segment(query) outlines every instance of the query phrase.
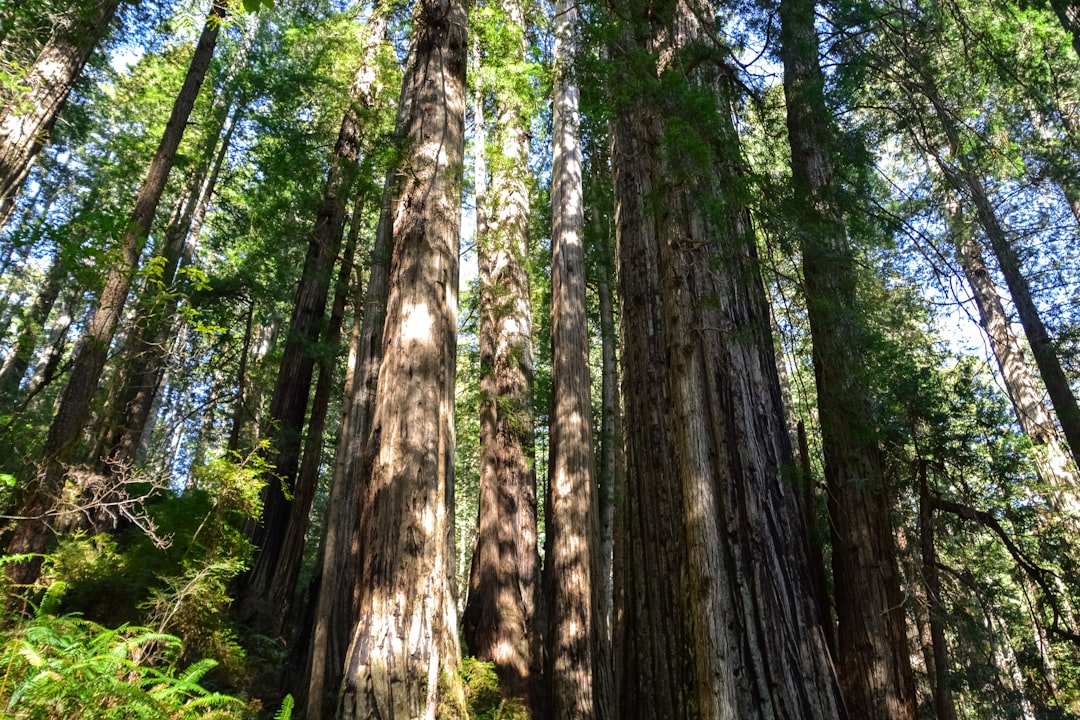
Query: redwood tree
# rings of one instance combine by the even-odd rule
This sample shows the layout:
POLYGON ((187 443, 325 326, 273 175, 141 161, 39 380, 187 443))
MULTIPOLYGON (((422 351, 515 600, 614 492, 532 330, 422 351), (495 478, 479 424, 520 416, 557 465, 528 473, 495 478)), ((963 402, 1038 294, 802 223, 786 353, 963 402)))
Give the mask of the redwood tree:
POLYGON ((805 540, 794 491, 781 474, 793 460, 783 417, 769 319, 749 216, 739 192, 743 184, 738 136, 731 120, 735 90, 711 4, 674 1, 632 6, 631 24, 614 49, 630 55, 619 78, 614 146, 621 311, 647 334, 626 342, 624 354, 627 442, 627 502, 634 514, 626 523, 665 523, 666 556, 676 558, 686 570, 656 574, 637 560, 654 555, 632 536, 626 547, 626 570, 659 587, 635 602, 657 626, 638 632, 635 661, 642 672, 623 681, 642 707, 655 695, 671 708, 669 717, 840 717, 844 709, 808 588, 805 540), (662 487, 670 503, 661 509, 631 495, 643 486, 662 487), (638 397, 651 393, 658 396, 660 416, 642 415, 638 397), (672 648, 658 624, 671 624, 681 640, 672 648), (661 347, 661 354, 638 356, 635 351, 650 344, 661 347), (652 519, 659 510, 678 517, 652 519))
POLYGON ((825 102, 823 75, 819 63, 814 0, 781 0, 781 56, 784 66, 784 86, 799 244, 801 251, 807 309, 810 325, 832 536, 833 583, 838 625, 837 670, 849 711, 856 717, 872 720, 915 720, 917 708, 891 520, 892 490, 886 478, 878 440, 867 371, 851 348, 868 345, 856 296, 855 256, 847 239, 833 166, 836 151, 832 120, 825 102))
POLYGON ((502 33, 513 34, 504 56, 493 59, 500 71, 494 89, 496 112, 490 194, 481 197, 485 135, 482 131, 484 91, 480 91, 476 113, 477 143, 477 249, 479 269, 480 433, 480 489, 476 538, 469 582, 468 599, 462 618, 463 635, 472 655, 494 663, 505 694, 528 698, 534 685, 534 623, 539 585, 535 475, 532 464, 532 395, 533 363, 530 285, 527 270, 530 192, 528 167, 530 119, 515 68, 524 68, 526 49, 524 2, 502 3, 501 13, 488 6, 483 10, 502 22, 502 33))
POLYGON ((360 533, 361 562, 356 622, 346 664, 338 711, 339 720, 374 717, 390 719, 434 718, 438 702, 461 703, 454 679, 459 655, 453 573, 453 431, 458 265, 467 52, 467 10, 462 0, 421 0, 416 6, 410 55, 403 84, 400 134, 404 139, 391 205, 393 252, 380 373, 369 450, 374 462, 361 502, 360 533))
POLYGON ((105 35, 122 0, 89 0, 74 5, 69 13, 62 17, 36 59, 25 78, 20 78, 21 91, 12 94, 0 111, 0 229, 6 223, 14 206, 14 200, 29 172, 32 162, 45 143, 55 121, 92 52, 105 35))

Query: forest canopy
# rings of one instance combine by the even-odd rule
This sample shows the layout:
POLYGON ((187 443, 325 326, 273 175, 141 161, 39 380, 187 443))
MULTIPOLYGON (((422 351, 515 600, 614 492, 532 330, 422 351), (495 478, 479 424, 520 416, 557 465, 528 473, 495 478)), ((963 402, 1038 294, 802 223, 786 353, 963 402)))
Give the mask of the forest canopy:
POLYGON ((0 3, 0 579, 0 718, 489 718, 667 720, 672 718, 1061 719, 1080 715, 1080 11, 1068 0, 502 0, 26 0, 0 3))

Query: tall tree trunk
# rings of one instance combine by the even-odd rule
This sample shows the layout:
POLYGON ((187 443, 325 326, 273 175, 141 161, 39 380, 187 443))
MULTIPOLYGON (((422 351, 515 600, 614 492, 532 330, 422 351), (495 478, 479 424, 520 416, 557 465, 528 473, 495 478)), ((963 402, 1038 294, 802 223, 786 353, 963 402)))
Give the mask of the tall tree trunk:
MULTIPOLYGON (((188 185, 180 214, 165 231, 160 255, 164 261, 158 287, 147 288, 140 299, 134 327, 127 340, 128 363, 123 373, 125 381, 120 390, 116 410, 120 418, 118 427, 110 428, 112 436, 106 440, 102 461, 108 471, 124 475, 134 462, 141 439, 150 420, 167 362, 169 339, 174 336, 176 317, 181 298, 175 285, 178 271, 190 264, 198 237, 194 231, 195 220, 206 211, 230 145, 233 133, 240 119, 238 114, 229 125, 211 162, 212 145, 204 148, 207 162, 195 171, 188 185)), ((215 143, 222 129, 218 127, 212 136, 215 143)))
POLYGON ((290 517, 302 518, 305 525, 315 489, 295 487, 301 452, 301 443, 315 363, 316 346, 324 330, 326 305, 332 280, 332 271, 342 243, 348 198, 357 172, 356 163, 364 131, 358 119, 357 109, 371 105, 377 67, 374 59, 385 34, 385 15, 375 11, 370 21, 371 33, 361 67, 357 70, 350 92, 350 103, 345 111, 333 152, 323 196, 310 238, 270 407, 270 420, 274 427, 274 467, 263 494, 263 516, 255 535, 256 557, 240 598, 240 613, 266 631, 280 624, 281 608, 272 597, 271 588, 284 592, 291 576, 293 585, 302 555, 304 535, 289 530, 290 517), (305 506, 292 511, 292 498, 299 498, 305 506))
MULTIPOLYGON (((43 519, 54 505, 66 472, 66 465, 79 441, 138 262, 139 257, 162 195, 190 114, 210 64, 226 9, 223 0, 214 0, 161 140, 136 199, 135 206, 120 245, 121 256, 110 269, 96 309, 88 326, 45 442, 42 470, 30 486, 21 514, 29 518, 18 523, 8 546, 8 554, 42 553, 47 549, 53 533, 43 519)), ((38 577, 41 559, 7 565, 8 577, 16 584, 30 584, 38 577)))
POLYGON ((929 102, 947 142, 951 161, 943 156, 926 138, 916 137, 916 141, 934 160, 953 189, 972 203, 1005 281, 1035 361, 1074 461, 1080 468, 1080 406, 1065 374, 1056 350, 1035 303, 1028 281, 1022 270, 1019 257, 997 215, 985 186, 970 158, 964 153, 962 139, 955 119, 941 99, 936 85, 919 57, 907 58, 922 80, 911 88, 923 94, 929 102))
POLYGON ((838 626, 837 670, 847 707, 854 717, 870 720, 916 720, 917 700, 908 647, 903 603, 891 521, 892 492, 883 467, 868 378, 850 349, 864 346, 866 335, 856 301, 855 256, 848 243, 835 186, 833 120, 825 104, 824 80, 819 63, 814 0, 780 0, 781 47, 791 160, 808 317, 810 325, 832 536, 833 577, 838 626))
MULTIPOLYGON (((664 655, 669 637, 643 636, 637 662, 673 675, 658 682, 638 680, 641 703, 656 695, 675 708, 667 717, 709 718, 840 717, 844 709, 805 578, 806 550, 795 492, 780 476, 792 458, 782 410, 767 308, 748 214, 740 199, 739 139, 732 124, 730 77, 721 65, 690 60, 721 51, 713 45, 719 29, 703 25, 713 8, 674 0, 651 7, 635 31, 646 47, 623 44, 622 52, 646 52, 657 64, 654 76, 619 78, 626 104, 616 112, 615 165, 622 318, 648 324, 645 343, 660 344, 665 353, 646 368, 628 332, 624 353, 628 470, 644 477, 629 480, 628 496, 643 482, 668 488, 681 523, 664 552, 680 559, 685 572, 645 576, 649 568, 635 568, 660 596, 649 620, 667 613, 683 617, 686 625, 675 627, 683 642, 664 655), (635 433, 643 419, 630 412, 652 385, 667 387, 653 425, 635 433), (648 433, 646 448, 634 446, 648 433)), ((639 500, 631 512, 656 514, 657 508, 639 500)), ((629 521, 658 524, 652 516, 629 521)))
POLYGON ((335 455, 322 548, 315 574, 319 586, 314 617, 308 674, 307 717, 322 718, 326 702, 332 704, 340 687, 346 655, 356 615, 359 575, 359 525, 361 504, 371 463, 365 452, 374 415, 376 390, 383 350, 382 341, 389 287, 390 258, 393 245, 390 193, 391 173, 384 191, 375 242, 370 255, 368 283, 365 291, 358 279, 354 323, 343 403, 342 427, 335 455))
POLYGON ((0 229, 5 225, 14 206, 14 200, 29 172, 33 160, 44 145, 60 111, 94 48, 104 36, 121 0, 87 0, 86 4, 57 26, 35 61, 28 75, 21 82, 29 90, 13 95, 0 112, 0 229))
MULTIPOLYGON (((495 133, 497 155, 492 172, 492 185, 485 229, 477 226, 479 276, 480 424, 480 484, 476 540, 461 628, 470 653, 482 660, 493 662, 505 695, 531 699, 535 688, 534 622, 539 586, 535 474, 532 465, 533 427, 532 398, 533 365, 531 303, 527 270, 529 209, 529 114, 511 78, 495 90, 497 114, 495 133)), ((521 1, 503 3, 504 32, 514 37, 501 60, 512 68, 525 62, 525 13, 521 1)), ((483 147, 477 137, 477 172, 482 173, 483 147)), ((475 111, 477 132, 483 128, 483 106, 475 111)), ((478 189, 478 215, 483 201, 478 189)))
POLYGON ((985 264, 982 248, 965 222, 960 208, 956 207, 950 216, 950 231, 956 245, 956 252, 979 313, 980 324, 986 334, 1020 426, 1034 446, 1036 470, 1043 482, 1055 489, 1049 498, 1055 510, 1080 520, 1080 503, 1076 495, 1078 486, 1075 465, 1061 447, 1057 429, 1049 412, 1042 399, 1042 392, 1009 321, 991 274, 985 264))
POLYGON ((555 60, 552 180, 552 398, 547 525, 549 548, 545 563, 548 624, 547 646, 551 717, 561 720, 612 717, 613 690, 602 620, 598 611, 599 575, 599 524, 593 451, 583 235, 582 162, 580 139, 579 90, 571 73, 578 42, 578 11, 576 6, 561 0, 555 6, 555 60))
POLYGON ((455 678, 459 654, 453 568, 453 433, 458 267, 467 54, 467 9, 462 0, 421 0, 416 7, 413 39, 403 85, 402 157, 392 197, 393 252, 381 367, 369 450, 374 464, 361 504, 360 532, 361 566, 355 629, 347 657, 338 713, 339 720, 375 717, 392 720, 420 717, 433 720, 440 701, 461 707, 462 697, 455 678))
POLYGON ((109 428, 111 435, 106 441, 101 464, 122 473, 134 462, 140 440, 149 421, 165 368, 168 339, 173 333, 176 314, 181 298, 174 286, 178 270, 189 264, 199 237, 203 221, 231 143, 233 134, 243 115, 243 104, 233 112, 240 90, 236 79, 247 63, 260 23, 256 16, 247 17, 247 29, 221 82, 223 90, 215 99, 210 115, 216 125, 206 135, 184 187, 179 211, 166 229, 158 251, 163 263, 158 288, 150 287, 139 299, 136 322, 126 343, 127 365, 123 373, 126 379, 116 409, 120 416, 117 427, 109 428))
MULTIPOLYGON (((322 462, 324 434, 338 356, 338 350, 349 292, 358 233, 350 229, 340 264, 329 320, 317 360, 318 374, 296 486, 277 570, 269 588, 269 598, 273 607, 279 608, 274 625, 267 628, 278 634, 286 633, 286 623, 297 616, 292 607, 297 582, 302 566, 313 499, 318 485, 319 469, 322 462)), ((354 221, 362 217, 365 198, 362 194, 356 201, 358 210, 354 214, 354 221)))
POLYGON ((601 345, 601 406, 600 447, 598 467, 598 482, 600 517, 600 568, 598 594, 599 599, 598 610, 606 641, 611 644, 613 627, 613 603, 614 523, 616 495, 616 457, 621 451, 619 424, 618 373, 616 352, 617 338, 611 285, 613 276, 606 246, 608 238, 606 230, 600 237, 605 244, 604 260, 597 283, 597 295, 600 317, 601 345))

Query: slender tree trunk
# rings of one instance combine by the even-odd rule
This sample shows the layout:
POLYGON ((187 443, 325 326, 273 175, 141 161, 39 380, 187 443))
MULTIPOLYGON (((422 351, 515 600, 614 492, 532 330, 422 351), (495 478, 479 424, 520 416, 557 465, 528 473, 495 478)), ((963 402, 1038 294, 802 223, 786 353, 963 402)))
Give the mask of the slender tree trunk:
MULTIPOLYGON (((302 566, 312 504, 317 486, 324 445, 323 439, 331 395, 334 385, 334 368, 337 363, 339 345, 358 235, 350 230, 342 256, 331 311, 320 354, 317 360, 318 374, 296 486, 277 570, 269 588, 269 597, 273 607, 291 610, 297 582, 302 566)), ((280 611, 275 617, 276 625, 269 628, 276 634, 286 633, 286 623, 297 613, 280 611)), ((364 196, 356 200, 361 216, 364 196)))
POLYGON ((930 501, 925 460, 919 466, 920 499, 919 508, 922 575, 926 590, 933 662, 931 669, 933 673, 932 684, 935 711, 937 720, 956 720, 957 715, 950 684, 948 652, 945 637, 945 624, 946 616, 941 594, 941 586, 937 563, 933 506, 930 501))
POLYGON ((28 368, 33 355, 38 346, 38 341, 67 276, 67 269, 58 247, 43 284, 28 314, 23 319, 12 353, 5 362, 0 373, 0 396, 10 407, 17 402, 19 387, 28 368))
MULTIPOLYGON (((613 630, 613 603, 614 523, 616 496, 616 455, 621 451, 618 432, 618 373, 616 351, 617 337, 611 287, 611 271, 605 247, 605 260, 597 286, 601 334, 601 406, 600 447, 598 470, 598 483, 600 514, 600 542, 599 611, 605 638, 611 643, 613 630)), ((606 232, 601 237, 607 242, 606 232)))
POLYGON ((1025 356, 1018 337, 1014 333, 991 275, 985 264, 982 247, 972 235, 970 227, 965 224, 960 209, 956 208, 951 217, 950 228, 960 263, 979 311, 980 324, 986 334, 1020 426, 1034 446, 1036 468, 1042 480, 1056 490, 1049 499, 1056 511, 1080 520, 1080 502, 1075 495, 1078 486, 1074 463, 1061 447, 1057 429, 1049 412, 1042 399, 1042 392, 1025 356))
POLYGON ((227 450, 231 453, 237 453, 240 449, 240 439, 246 415, 246 404, 247 370, 252 347, 255 301, 248 297, 243 336, 241 343, 241 352, 237 369, 236 392, 229 437, 227 443, 227 450))
MULTIPOLYGON (((45 441, 42 470, 30 487, 22 514, 31 519, 18 522, 8 546, 8 554, 43 553, 47 548, 53 534, 43 519, 55 503, 55 497, 62 488, 67 463, 79 441, 138 262, 139 256, 155 214, 193 106, 209 66, 226 9, 222 0, 216 0, 212 6, 158 148, 137 196, 135 207, 120 245, 121 257, 110 269, 98 303, 75 359, 69 379, 45 441)), ((8 577, 16 584, 31 584, 39 574, 40 560, 7 565, 8 577)))
POLYGON ((1005 281, 1035 361, 1074 461, 1080 468, 1080 408, 1032 295, 1029 283, 1021 268, 1020 259, 997 215, 984 184, 969 159, 962 151, 962 141, 955 121, 939 96, 937 87, 922 69, 920 58, 908 59, 922 75, 922 81, 915 90, 924 94, 930 104, 948 143, 950 153, 955 162, 949 162, 922 137, 915 140, 931 155, 954 190, 971 201, 1005 281))
POLYGON ((315 488, 298 488, 296 483, 301 451, 301 443, 315 363, 315 347, 324 331, 326 305, 332 280, 332 271, 342 243, 348 198, 356 175, 356 162, 365 131, 358 122, 358 108, 371 105, 377 67, 374 60, 385 31, 385 15, 375 11, 370 22, 372 31, 362 65, 356 73, 333 153, 323 195, 309 243, 270 407, 270 419, 274 426, 274 467, 263 494, 262 522, 255 534, 256 557, 240 598, 240 614, 265 630, 280 625, 282 598, 273 598, 273 591, 290 595, 296 576, 303 551, 304 534, 290 529, 290 517, 302 518, 305 528, 315 488), (303 506, 293 511, 291 498, 299 498, 303 506))
POLYGON ((555 61, 552 181, 552 399, 547 526, 549 541, 545 570, 548 622, 547 651, 552 717, 561 720, 612 717, 613 690, 602 619, 598 611, 599 577, 599 525, 592 432, 583 234, 582 167, 580 140, 579 92, 571 70, 577 47, 578 7, 561 0, 555 6, 555 61))
POLYGON ((440 701, 462 709, 463 699, 455 678, 459 654, 453 568, 453 431, 458 267, 467 54, 467 9, 461 0, 422 0, 417 4, 410 57, 403 82, 403 122, 398 131, 404 142, 392 203, 393 243, 389 295, 370 451, 374 466, 361 503, 360 533, 361 563, 357 620, 348 654, 338 712, 339 720, 379 717, 384 720, 433 719, 440 701))
MULTIPOLYGON (((129 359, 123 374, 126 380, 120 390, 116 410, 120 418, 119 424, 106 441, 102 460, 107 470, 124 475, 134 462, 141 439, 150 420, 167 362, 169 339, 174 336, 176 317, 181 299, 175 286, 178 271, 189 265, 197 242, 194 225, 195 219, 204 213, 213 193, 239 118, 235 116, 220 141, 220 145, 209 169, 205 165, 193 173, 180 214, 166 229, 160 255, 164 259, 159 288, 148 288, 140 299, 136 323, 127 341, 129 359)), ((206 147, 207 162, 214 147, 206 147)), ((222 128, 212 135, 216 140, 222 128)))
POLYGON ((85 5, 56 27, 35 61, 27 77, 20 82, 30 90, 13 95, 0 112, 0 229, 6 224, 14 205, 14 200, 29 172, 33 160, 44 145, 60 111, 94 48, 104 36, 121 0, 88 0, 85 5))
POLYGON ((891 520, 892 492, 884 471, 872 408, 869 379, 850 349, 865 346, 865 334, 856 302, 855 255, 849 246, 834 185, 832 119, 825 104, 824 81, 819 63, 814 0, 781 0, 781 42, 788 129, 798 222, 808 317, 810 324, 832 535, 832 564, 838 624, 837 670, 847 707, 854 717, 870 720, 916 720, 917 702, 907 643, 906 625, 891 520))
MULTIPOLYGON (((505 695, 532 699, 535 685, 535 615, 539 585, 535 475, 532 464, 533 429, 532 398, 533 365, 531 303, 527 270, 529 209, 529 118, 523 101, 511 81, 496 89, 496 144, 499 149, 492 173, 490 207, 484 228, 477 227, 480 329, 479 333, 481 385, 480 418, 480 487, 477 528, 467 601, 462 618, 463 635, 471 653, 481 660, 493 662, 505 695)), ((502 60, 512 68, 525 62, 524 6, 516 1, 501 4, 507 22, 503 31, 515 37, 502 60)), ((477 132, 477 174, 483 173, 483 91, 475 115, 477 132)), ((479 191, 477 195, 478 209, 485 201, 479 191)))

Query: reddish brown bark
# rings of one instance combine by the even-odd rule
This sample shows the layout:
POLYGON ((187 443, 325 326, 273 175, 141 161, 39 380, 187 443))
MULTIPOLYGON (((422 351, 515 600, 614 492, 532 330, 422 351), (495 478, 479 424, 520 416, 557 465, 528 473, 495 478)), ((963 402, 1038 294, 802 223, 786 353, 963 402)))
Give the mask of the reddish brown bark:
POLYGON ((453 433, 457 293, 467 51, 467 9, 459 0, 421 0, 416 6, 413 40, 403 84, 400 135, 404 141, 391 204, 393 251, 383 348, 369 450, 373 468, 361 500, 359 593, 353 637, 348 654, 338 709, 338 720, 435 718, 436 706, 443 701, 459 708, 463 701, 455 679, 459 653, 453 585, 453 433))
MULTIPOLYGON (((539 586, 535 476, 532 465, 532 392, 533 366, 531 304, 527 271, 529 206, 529 116, 510 76, 494 87, 497 113, 494 136, 496 150, 487 209, 479 181, 477 193, 478 216, 483 212, 485 220, 477 225, 477 247, 479 268, 480 434, 480 487, 477 528, 467 601, 462 618, 463 635, 471 654, 494 664, 504 694, 529 699, 535 688, 534 646, 537 636, 534 622, 539 586)), ((503 60, 511 67, 525 63, 524 6, 519 2, 503 3, 509 32, 517 36, 503 60)), ((477 177, 485 173, 482 93, 476 111, 477 177)))

